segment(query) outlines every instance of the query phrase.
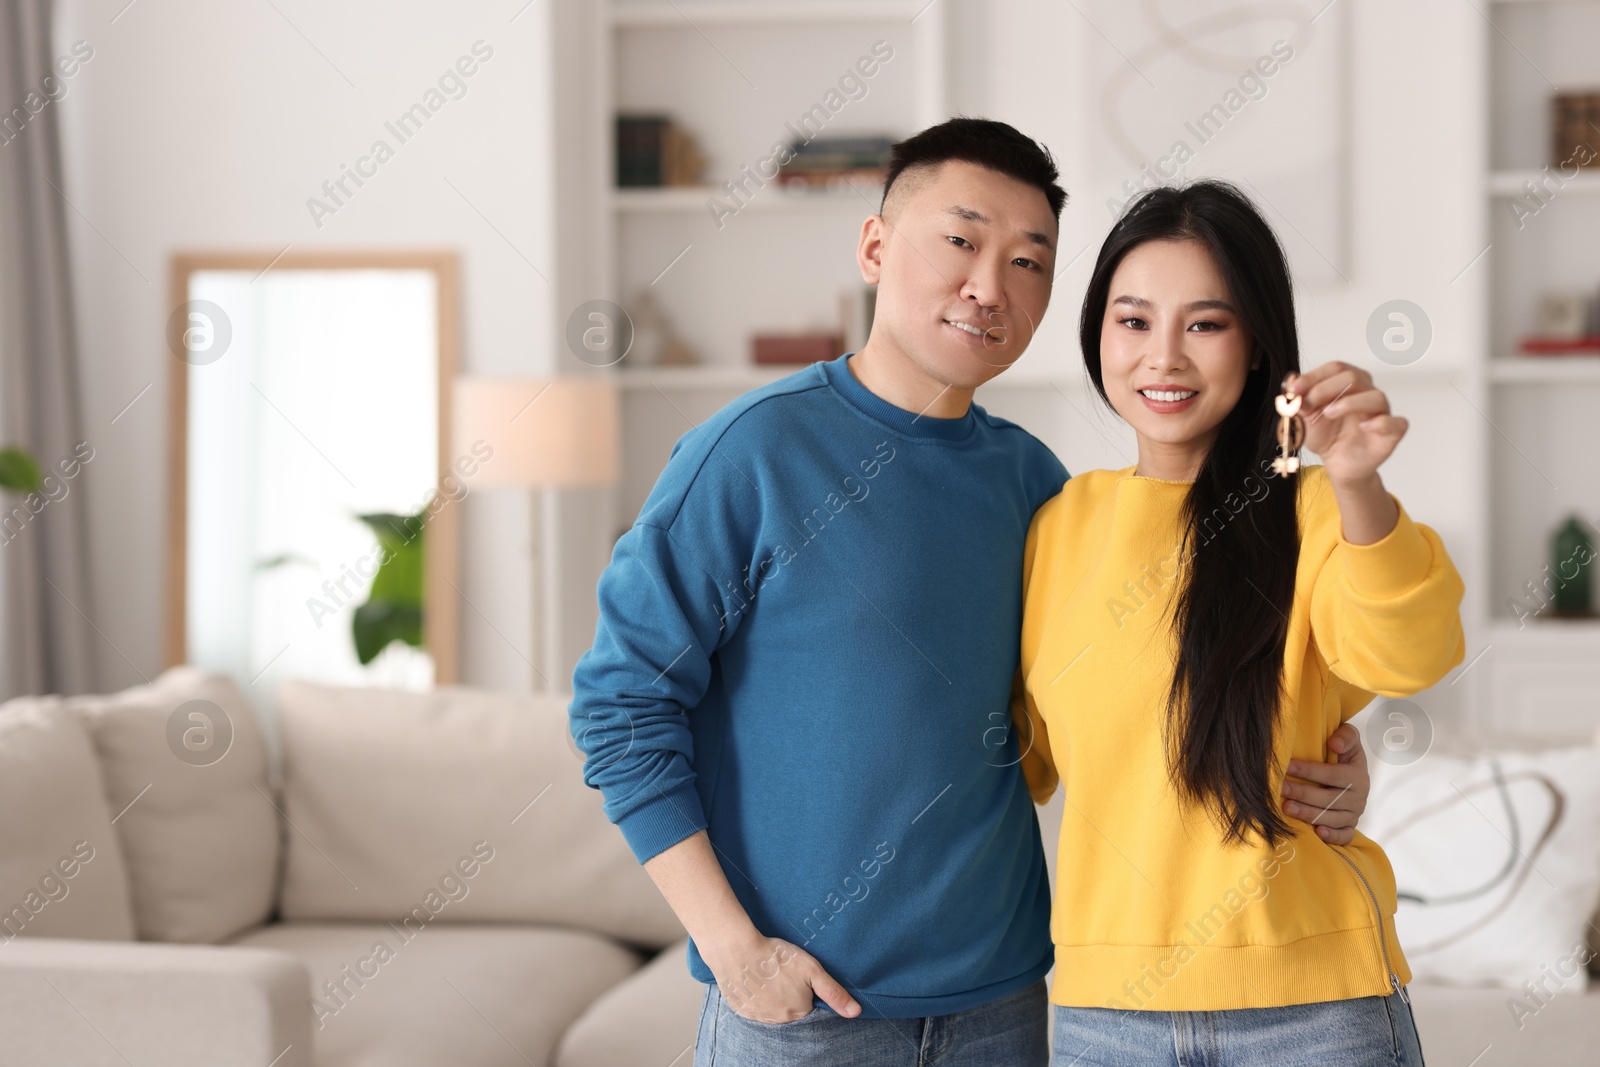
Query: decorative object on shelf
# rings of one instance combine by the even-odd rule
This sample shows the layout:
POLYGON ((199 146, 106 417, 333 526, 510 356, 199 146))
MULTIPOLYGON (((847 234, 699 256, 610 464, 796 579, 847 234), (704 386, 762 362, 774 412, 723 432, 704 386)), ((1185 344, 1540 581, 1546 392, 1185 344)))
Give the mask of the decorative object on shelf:
POLYGON ((698 356, 675 331, 655 295, 649 288, 641 290, 631 303, 627 313, 633 329, 633 342, 624 359, 625 366, 638 367, 659 365, 684 367, 699 364, 698 356))
POLYGON ((1600 167, 1600 92, 1556 93, 1552 98, 1551 166, 1559 168, 1574 166, 1586 169, 1600 167))
POLYGON ((1547 293, 1541 296, 1538 309, 1538 334, 1522 339, 1518 348, 1522 354, 1535 356, 1600 355, 1600 330, 1595 322, 1597 307, 1593 295, 1581 292, 1564 291, 1547 293))
POLYGON ((1297 454, 1304 441, 1304 421, 1299 413, 1302 403, 1302 398, 1286 387, 1284 392, 1275 399, 1275 407, 1281 418, 1277 436, 1281 454, 1273 460, 1272 470, 1279 475, 1292 475, 1299 469, 1300 461, 1297 454))
POLYGON ((676 334, 672 334, 659 359, 659 365, 664 367, 685 368, 697 366, 701 362, 696 352, 676 334))
POLYGON ((844 288, 840 293, 840 352, 857 352, 864 346, 870 334, 874 316, 877 287, 873 285, 861 284, 844 288))
POLYGON ((1583 337, 1589 326, 1591 299, 1589 294, 1581 292, 1556 292, 1544 294, 1540 297, 1538 319, 1540 334, 1546 337, 1572 339, 1583 337))
POLYGON ((843 351, 842 340, 838 335, 824 332, 806 332, 787 334, 758 334, 752 340, 753 361, 758 364, 807 364, 837 358, 843 351))
POLYGON ((1572 515, 1554 532, 1551 542, 1551 558, 1552 570, 1557 580, 1553 596, 1553 613, 1558 617, 1591 617, 1595 615, 1592 603, 1591 565, 1595 557, 1592 541, 1578 516, 1572 515))
POLYGON ((666 115, 619 115, 616 120, 616 183, 622 188, 677 186, 698 185, 707 160, 692 135, 666 115))
POLYGON ((790 158, 780 168, 777 178, 779 185, 804 188, 836 188, 846 186, 883 185, 894 139, 886 136, 839 136, 835 137, 814 137, 808 141, 796 141, 790 147, 790 158))

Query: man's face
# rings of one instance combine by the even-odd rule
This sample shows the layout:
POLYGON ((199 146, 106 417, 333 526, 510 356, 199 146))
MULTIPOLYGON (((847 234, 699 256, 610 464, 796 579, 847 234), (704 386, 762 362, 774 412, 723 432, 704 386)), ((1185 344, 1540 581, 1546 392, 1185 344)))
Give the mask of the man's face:
POLYGON ((892 192, 883 216, 870 216, 864 224, 857 256, 865 281, 878 284, 873 333, 883 330, 896 349, 936 381, 963 388, 975 388, 1010 366, 1028 346, 1047 308, 1052 286, 1058 223, 1042 190, 981 166, 960 161, 948 161, 929 171, 903 173, 892 192))

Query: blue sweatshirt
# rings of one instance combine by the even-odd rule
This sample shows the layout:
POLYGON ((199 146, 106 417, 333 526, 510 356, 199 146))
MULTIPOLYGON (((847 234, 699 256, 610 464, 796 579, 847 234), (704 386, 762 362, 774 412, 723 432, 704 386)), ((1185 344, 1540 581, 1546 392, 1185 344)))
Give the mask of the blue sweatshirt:
MULTIPOLYGON (((973 406, 961 419, 931 418, 893 407, 856 381, 843 355, 743 396, 680 439, 634 526, 619 540, 598 588, 600 615, 595 641, 574 670, 571 728, 586 756, 584 775, 641 862, 705 828, 733 889, 761 933, 799 944, 857 996, 867 1016, 912 1017, 959 1012, 1028 986, 1050 969, 1049 891, 1040 835, 1007 708, 1019 656, 1023 546, 1034 510, 1062 489, 1067 473, 1044 445, 1017 426, 973 406)), ((715 979, 691 942, 690 973, 705 983, 715 979)))

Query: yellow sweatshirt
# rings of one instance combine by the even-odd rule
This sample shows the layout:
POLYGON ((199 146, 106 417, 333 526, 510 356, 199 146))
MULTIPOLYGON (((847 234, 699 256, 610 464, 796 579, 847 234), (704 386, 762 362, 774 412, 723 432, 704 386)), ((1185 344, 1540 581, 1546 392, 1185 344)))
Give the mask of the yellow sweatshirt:
MULTIPOLYGON (((1180 800, 1169 776, 1162 731, 1175 652, 1170 613, 1180 571, 1180 507, 1190 484, 1133 476, 1131 468, 1078 475, 1036 513, 1026 546, 1021 660, 1016 704, 1025 773, 1035 802, 1047 803, 1060 780, 1066 791, 1051 928, 1056 950, 1052 1002, 1068 1006, 1187 1011, 1268 1007, 1388 994, 1411 977, 1394 932, 1396 889, 1391 867, 1381 848, 1358 832, 1351 846, 1329 846, 1305 823, 1291 820, 1297 835, 1272 851, 1256 838, 1246 845, 1227 845, 1210 810, 1180 800)), ((1338 506, 1324 468, 1302 469, 1299 506, 1302 539, 1282 677, 1285 693, 1274 745, 1272 788, 1276 796, 1289 759, 1328 761, 1327 737, 1378 694, 1400 697, 1433 685, 1464 658, 1459 608, 1463 585, 1437 534, 1401 513, 1396 528, 1378 543, 1359 547, 1343 541, 1338 506)), ((1216 522, 1236 521, 1264 493, 1286 491, 1283 481, 1252 479, 1257 489, 1232 498, 1216 522)))

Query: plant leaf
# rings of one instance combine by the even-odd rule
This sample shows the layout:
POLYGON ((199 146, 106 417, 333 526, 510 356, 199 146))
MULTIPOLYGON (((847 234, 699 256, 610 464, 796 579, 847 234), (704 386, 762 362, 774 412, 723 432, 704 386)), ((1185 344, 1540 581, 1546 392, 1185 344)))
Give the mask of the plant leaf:
POLYGON ((407 516, 390 513, 359 514, 359 519, 370 527, 385 552, 373 579, 367 602, 357 607, 352 619, 352 629, 359 661, 363 665, 370 663, 391 641, 399 640, 419 648, 423 647, 424 537, 424 511, 407 516))
POLYGON ((366 666, 393 641, 398 640, 421 649, 423 644, 421 607, 378 600, 370 600, 355 610, 352 620, 352 630, 359 662, 366 666))
POLYGON ((37 463, 26 450, 16 447, 8 447, 0 450, 0 488, 20 492, 31 493, 39 490, 41 478, 37 463))

